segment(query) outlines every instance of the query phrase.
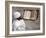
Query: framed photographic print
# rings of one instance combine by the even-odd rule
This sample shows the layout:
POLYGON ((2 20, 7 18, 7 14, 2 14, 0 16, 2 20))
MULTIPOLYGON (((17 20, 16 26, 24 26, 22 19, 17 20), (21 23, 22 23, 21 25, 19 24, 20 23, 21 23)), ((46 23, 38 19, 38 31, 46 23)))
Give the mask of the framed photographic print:
POLYGON ((5 19, 6 17, 5 21, 6 19, 5 23, 6 21, 5 25, 6 23, 5 30, 6 31, 5 34, 6 32, 5 36, 7 37, 11 36, 9 37, 13 36, 17 37, 18 36, 27 36, 40 35, 44 35, 45 33, 45 7, 44 3, 37 3, 29 2, 25 2, 11 1, 6 1, 5 4, 5 12, 6 10, 5 17, 6 15, 5 19))

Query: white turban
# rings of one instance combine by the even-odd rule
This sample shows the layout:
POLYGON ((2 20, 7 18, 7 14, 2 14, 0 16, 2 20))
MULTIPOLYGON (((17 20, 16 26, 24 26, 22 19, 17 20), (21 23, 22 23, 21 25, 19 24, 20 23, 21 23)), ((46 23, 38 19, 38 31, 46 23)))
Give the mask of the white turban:
POLYGON ((14 18, 19 18, 21 16, 20 12, 14 12, 14 18))

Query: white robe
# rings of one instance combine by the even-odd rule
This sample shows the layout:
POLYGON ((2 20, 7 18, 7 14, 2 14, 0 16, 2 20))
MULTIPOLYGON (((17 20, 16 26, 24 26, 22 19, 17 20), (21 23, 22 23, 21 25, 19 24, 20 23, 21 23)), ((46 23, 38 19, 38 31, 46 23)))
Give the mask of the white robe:
POLYGON ((14 28, 13 26, 14 31, 25 31, 25 23, 23 19, 21 20, 15 20, 14 19, 13 24, 14 28))

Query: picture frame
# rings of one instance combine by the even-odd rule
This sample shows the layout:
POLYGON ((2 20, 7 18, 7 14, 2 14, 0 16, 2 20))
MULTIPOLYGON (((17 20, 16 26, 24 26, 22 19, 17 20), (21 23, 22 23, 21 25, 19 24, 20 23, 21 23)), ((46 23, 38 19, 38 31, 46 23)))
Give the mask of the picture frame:
MULTIPOLYGON (((30 2, 26 2, 14 1, 5 1, 5 36, 8 37, 12 37, 25 36, 31 36, 40 35, 44 35, 45 33, 45 4, 43 3, 38 3, 30 2), (15 9, 19 8, 17 9, 25 8, 25 10, 27 6, 27 8, 31 7, 31 10, 38 10, 36 9, 41 8, 39 9, 40 13, 40 18, 39 16, 40 20, 40 29, 36 30, 32 30, 24 31, 12 31, 12 15, 13 17, 12 13, 12 9, 13 11, 12 7, 17 8, 15 9)), ((31 20, 32 18, 30 19, 25 18, 27 19, 22 18, 25 20, 31 20)), ((35 22, 36 18, 35 18, 35 20, 34 20, 30 21, 35 23, 36 21, 35 22)), ((37 15, 33 17, 34 19, 34 17, 38 16, 37 15)), ((28 8, 28 10, 29 10, 29 9, 28 8)), ((26 13, 27 13, 27 12, 26 11, 26 13)), ((36 14, 37 14, 37 13, 36 12, 36 14)), ((34 13, 34 15, 35 15, 35 14, 34 13)))

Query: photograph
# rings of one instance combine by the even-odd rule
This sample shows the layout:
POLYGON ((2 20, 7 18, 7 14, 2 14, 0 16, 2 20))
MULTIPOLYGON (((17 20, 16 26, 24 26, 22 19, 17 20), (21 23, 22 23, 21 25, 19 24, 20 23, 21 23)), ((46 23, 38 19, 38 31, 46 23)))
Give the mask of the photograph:
POLYGON ((28 7, 12 7, 12 31, 22 31, 35 30, 40 30, 40 8, 36 8, 28 7))
POLYGON ((45 7, 44 3, 38 3, 30 2, 32 3, 28 2, 20 2, 12 1, 14 2, 8 1, 6 1, 5 4, 6 8, 5 6, 5 10, 6 14, 5 13, 6 17, 6 24, 5 28, 7 28, 5 30, 6 34, 4 34, 8 37, 9 36, 16 36, 14 37, 18 36, 16 37, 21 36, 31 36, 40 35, 44 35, 45 33, 45 28, 44 30, 45 26, 45 23, 44 16, 45 18, 44 14, 45 16, 44 8, 45 10, 44 5, 45 7))
POLYGON ((42 23, 43 23, 42 18, 44 17, 42 17, 43 15, 43 11, 42 13, 43 7, 44 6, 36 5, 29 5, 25 4, 27 5, 23 4, 10 4, 10 8, 9 6, 10 10, 10 20, 9 18, 10 22, 9 24, 10 24, 9 28, 10 26, 10 32, 8 33, 13 34, 18 34, 19 32, 19 34, 27 32, 25 33, 39 33, 43 31, 42 27, 43 29, 43 27, 42 23), (21 31, 21 32, 20 33, 20 31, 21 31), (41 21, 42 21, 42 22, 41 22, 41 21))

